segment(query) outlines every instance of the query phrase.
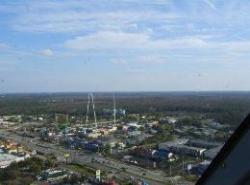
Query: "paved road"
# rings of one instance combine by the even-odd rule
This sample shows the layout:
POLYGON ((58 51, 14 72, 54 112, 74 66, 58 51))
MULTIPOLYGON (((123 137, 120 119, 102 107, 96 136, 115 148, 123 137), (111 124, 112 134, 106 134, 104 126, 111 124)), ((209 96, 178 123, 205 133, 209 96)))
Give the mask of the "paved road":
POLYGON ((96 169, 100 169, 104 171, 110 171, 114 172, 117 177, 121 178, 134 176, 134 177, 146 180, 149 184, 156 185, 163 185, 168 183, 166 182, 176 182, 179 177, 167 177, 163 171, 157 170, 147 170, 143 168, 131 165, 126 164, 109 158, 104 157, 94 153, 87 153, 83 151, 69 150, 55 144, 49 143, 45 143, 41 142, 38 138, 32 138, 34 139, 26 138, 22 137, 12 132, 4 130, 0 130, 0 136, 1 136, 7 139, 13 140, 20 143, 25 146, 33 150, 36 150, 42 153, 47 154, 53 153, 57 158, 58 160, 65 161, 64 154, 69 153, 70 155, 69 161, 73 161, 73 162, 91 167, 96 169))

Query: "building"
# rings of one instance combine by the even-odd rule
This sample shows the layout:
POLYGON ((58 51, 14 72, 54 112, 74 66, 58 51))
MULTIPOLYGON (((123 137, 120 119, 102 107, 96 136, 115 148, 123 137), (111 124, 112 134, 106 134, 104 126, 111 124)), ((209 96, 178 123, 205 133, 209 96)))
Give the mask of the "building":
POLYGON ((205 159, 209 159, 210 160, 214 159, 214 157, 218 154, 221 149, 223 145, 219 146, 218 146, 214 148, 209 149, 205 151, 203 156, 205 159))
POLYGON ((168 116, 167 117, 161 118, 160 121, 161 124, 165 124, 166 123, 171 124, 175 124, 177 122, 177 118, 168 116))
POLYGON ((30 157, 29 153, 28 155, 27 153, 26 155, 21 157, 9 154, 3 153, 1 153, 0 156, 0 168, 4 168, 8 167, 11 163, 15 162, 24 161, 25 159, 30 157))
POLYGON ((222 124, 218 122, 217 122, 214 120, 210 119, 206 121, 206 124, 207 126, 212 128, 215 129, 219 130, 224 129, 228 127, 228 125, 222 124))
POLYGON ((179 145, 183 145, 187 143, 188 141, 188 139, 178 139, 178 138, 172 141, 169 141, 162 143, 159 144, 159 149, 163 149, 168 150, 169 147, 179 145))
POLYGON ((222 143, 217 142, 213 142, 201 140, 196 139, 198 140, 189 140, 186 144, 186 145, 194 147, 204 148, 209 149, 217 147, 222 145, 222 143))
POLYGON ((55 122, 58 123, 68 123, 69 121, 69 115, 67 114, 55 114, 55 122))
POLYGON ((204 161, 196 165, 191 165, 191 164, 187 166, 187 172, 190 174, 195 175, 200 177, 208 167, 210 165, 211 161, 204 161))
POLYGON ((146 126, 150 128, 157 126, 159 123, 158 121, 154 121, 146 123, 146 126))
POLYGON ((181 155, 186 155, 194 157, 202 157, 204 153, 207 150, 203 148, 192 147, 184 145, 177 145, 175 146, 170 147, 170 151, 176 154, 181 155))
POLYGON ((40 136, 41 140, 49 142, 53 142, 51 141, 55 140, 56 136, 56 133, 47 129, 42 129, 40 132, 40 136))
POLYGON ((139 132, 135 132, 132 134, 130 134, 126 140, 126 144, 131 145, 137 145, 141 143, 146 139, 150 137, 152 137, 152 135, 143 133, 139 134, 139 132))
POLYGON ((153 150, 152 153, 152 158, 158 161, 159 160, 167 160, 165 159, 172 161, 173 161, 174 157, 174 154, 173 153, 163 149, 159 149, 157 150, 153 150))
POLYGON ((103 148, 103 144, 97 141, 91 141, 93 142, 88 142, 84 145, 84 149, 89 150, 95 152, 97 152, 103 148))
POLYGON ((186 155, 194 157, 202 157, 204 152, 207 150, 204 148, 194 147, 186 145, 188 142, 188 140, 186 139, 176 139, 175 141, 171 141, 159 144, 158 148, 161 149, 172 152, 172 153, 180 155, 186 155))
POLYGON ((117 184, 114 180, 110 182, 102 182, 101 185, 117 185, 117 184))
POLYGON ((38 181, 46 181, 50 183, 56 183, 60 182, 66 178, 68 178, 70 175, 70 173, 69 173, 65 170, 52 169, 48 169, 48 170, 42 172, 37 178, 38 181))
POLYGON ((125 116, 126 114, 126 110, 124 109, 119 108, 121 109, 105 109, 107 108, 103 109, 103 113, 108 115, 112 115, 114 112, 114 110, 116 114, 121 116, 125 116))
POLYGON ((140 131, 131 131, 127 133, 128 135, 128 137, 136 137, 141 135, 143 133, 140 131))
POLYGON ((153 154, 152 155, 153 150, 151 149, 140 147, 135 147, 133 148, 135 149, 131 150, 131 154, 135 155, 136 156, 148 158, 152 158, 153 154))
POLYGON ((87 137, 95 139, 103 135, 101 134, 103 133, 96 131, 92 131, 94 132, 91 132, 85 135, 87 136, 87 137))

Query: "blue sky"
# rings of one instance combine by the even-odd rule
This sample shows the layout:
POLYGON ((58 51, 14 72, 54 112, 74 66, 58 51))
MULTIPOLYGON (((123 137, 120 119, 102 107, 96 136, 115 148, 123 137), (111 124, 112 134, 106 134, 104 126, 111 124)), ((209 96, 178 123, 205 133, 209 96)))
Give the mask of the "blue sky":
POLYGON ((194 91, 221 90, 250 90, 250 80, 249 76, 250 70, 250 1, 246 0, 115 0, 67 0, 56 0, 18 1, 0 0, 0 92, 47 92, 70 91, 194 91))

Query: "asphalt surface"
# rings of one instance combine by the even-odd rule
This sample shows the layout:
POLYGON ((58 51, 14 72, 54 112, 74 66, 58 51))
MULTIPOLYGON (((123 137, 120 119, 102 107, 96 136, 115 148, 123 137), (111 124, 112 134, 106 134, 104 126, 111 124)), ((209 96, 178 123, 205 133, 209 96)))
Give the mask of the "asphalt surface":
POLYGON ((95 153, 91 153, 78 150, 72 150, 64 148, 62 146, 51 143, 42 142, 37 138, 31 138, 23 137, 13 132, 8 131, 4 130, 0 130, 0 135, 6 139, 15 141, 32 150, 35 150, 44 154, 51 154, 51 153, 55 155, 59 161, 66 161, 65 154, 70 154, 70 157, 66 160, 69 162, 73 162, 79 164, 88 166, 92 168, 97 169, 108 172, 112 172, 116 177, 121 179, 125 178, 134 177, 137 179, 141 179, 146 181, 151 185, 162 185, 171 183, 172 184, 190 184, 187 182, 179 181, 180 177, 167 177, 165 172, 158 170, 147 170, 143 168, 137 166, 125 164, 123 162, 104 157, 100 155, 95 153))

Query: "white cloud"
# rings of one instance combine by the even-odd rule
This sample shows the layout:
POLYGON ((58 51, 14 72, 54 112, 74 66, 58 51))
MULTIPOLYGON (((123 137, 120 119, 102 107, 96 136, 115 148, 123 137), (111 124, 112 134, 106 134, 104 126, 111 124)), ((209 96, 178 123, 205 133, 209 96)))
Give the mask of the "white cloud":
MULTIPOLYGON (((16 15, 11 23, 11 27, 17 31, 34 32, 78 32, 88 30, 106 29, 107 30, 114 29, 116 30, 129 28, 137 22, 152 20, 157 21, 170 21, 177 16, 174 13, 170 12, 159 11, 150 6, 145 7, 141 10, 133 6, 136 2, 132 3, 132 2, 121 1, 119 4, 111 1, 104 2, 96 1, 91 2, 81 1, 72 1, 60 2, 42 1, 33 3, 29 2, 18 8, 18 4, 14 7, 9 6, 5 7, 6 11, 10 9, 17 9, 14 13, 16 15)), ((139 4, 142 7, 146 5, 139 4)))
MULTIPOLYGON (((111 60, 111 63, 117 65, 125 65, 130 64, 130 66, 133 65, 141 64, 145 65, 150 64, 154 65, 163 64, 167 63, 167 61, 166 57, 164 57, 156 55, 148 55, 144 56, 135 56, 131 58, 130 57, 130 62, 127 62, 127 60, 122 58, 116 58, 111 60)), ((134 71, 134 67, 133 69, 129 68, 129 71, 134 71)), ((137 69, 137 68, 135 69, 136 71, 137 69)))
POLYGON ((99 32, 88 35, 76 37, 72 39, 65 42, 65 45, 67 48, 80 50, 93 49, 150 49, 174 49, 195 48, 200 48, 207 47, 207 43, 203 40, 195 37, 171 39, 153 39, 148 35, 144 33, 136 33, 114 32, 99 32))
MULTIPOLYGON (((186 36, 174 38, 169 38, 155 39, 146 33, 135 33, 119 32, 111 31, 109 32, 98 32, 90 34, 83 36, 79 36, 72 39, 68 40, 64 43, 64 46, 69 49, 78 50, 149 50, 153 51, 162 50, 182 50, 197 49, 209 51, 212 50, 220 52, 222 51, 239 52, 243 52, 250 51, 250 42, 246 40, 247 41, 222 41, 218 39, 216 40, 217 36, 207 35, 202 35, 186 36)), ((149 58, 141 62, 150 62, 150 58, 149 58)))
POLYGON ((143 56, 139 57, 135 59, 137 63, 142 64, 152 64, 156 65, 157 64, 163 64, 167 63, 167 59, 159 56, 143 56))
POLYGON ((123 65, 127 64, 127 61, 124 59, 113 59, 111 60, 112 64, 121 65, 123 65))
POLYGON ((0 50, 5 50, 10 48, 10 46, 4 43, 0 43, 0 50))
POLYGON ((49 49, 45 49, 39 52, 41 55, 46 56, 52 56, 53 55, 53 51, 52 50, 48 48, 49 49))
POLYGON ((152 1, 146 0, 122 0, 118 3, 114 0, 98 0, 88 1, 84 0, 72 1, 54 1, 44 0, 35 2, 31 1, 26 1, 22 3, 6 3, 0 6, 0 13, 10 13, 13 15, 7 25, 17 31, 32 32, 62 32, 66 33, 98 30, 120 30, 145 31, 156 27, 163 26, 176 32, 177 31, 183 31, 183 23, 192 23, 190 24, 202 23, 201 29, 211 29, 211 25, 215 25, 218 31, 226 27, 229 29, 236 24, 242 26, 249 27, 249 19, 248 12, 250 5, 246 0, 241 2, 233 0, 223 1, 202 0, 200 1, 184 0, 180 1, 162 0, 156 0, 152 1))
POLYGON ((145 72, 145 69, 143 68, 135 67, 131 67, 127 69, 127 73, 132 74, 140 74, 145 72))
POLYGON ((238 52, 244 52, 248 51, 249 53, 250 49, 250 41, 234 41, 230 42, 224 42, 218 43, 218 48, 224 48, 226 50, 238 52))
POLYGON ((105 12, 75 12, 70 10, 67 12, 51 12, 47 14, 43 14, 35 13, 32 16, 28 15, 24 15, 14 21, 13 28, 18 31, 39 32, 77 32, 87 30, 105 29, 108 30, 116 30, 130 28, 134 22, 141 21, 145 21, 148 19, 153 19, 158 21, 172 19, 173 16, 152 11, 144 12, 123 11, 105 12))

